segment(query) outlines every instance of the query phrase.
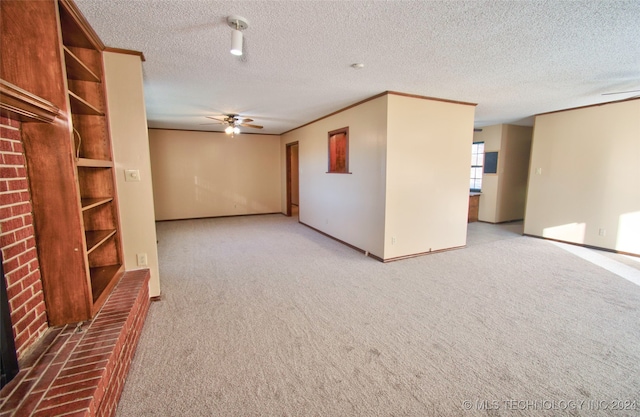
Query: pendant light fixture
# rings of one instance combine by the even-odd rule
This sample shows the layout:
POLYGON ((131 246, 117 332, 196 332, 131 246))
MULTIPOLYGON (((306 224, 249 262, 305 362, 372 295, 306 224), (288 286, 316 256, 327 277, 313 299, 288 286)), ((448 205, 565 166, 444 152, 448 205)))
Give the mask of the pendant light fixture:
POLYGON ((243 35, 241 31, 248 28, 248 23, 246 19, 240 16, 232 15, 227 18, 228 25, 232 28, 231 47, 230 52, 234 55, 239 56, 243 55, 243 35))

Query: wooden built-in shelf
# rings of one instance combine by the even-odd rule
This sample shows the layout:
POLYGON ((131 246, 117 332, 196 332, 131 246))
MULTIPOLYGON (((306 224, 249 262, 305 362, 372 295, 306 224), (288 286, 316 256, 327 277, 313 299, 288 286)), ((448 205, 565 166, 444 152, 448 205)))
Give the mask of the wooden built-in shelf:
POLYGON ((72 112, 78 114, 91 115, 104 116, 104 113, 88 102, 76 94, 69 90, 68 92, 70 100, 71 108, 72 112))
POLYGON ((119 264, 112 265, 90 268, 90 274, 92 289, 93 301, 94 305, 93 308, 95 312, 100 308, 106 299, 110 291, 109 290, 116 284, 120 274, 123 272, 123 266, 119 264))
POLYGON ((81 201, 82 211, 85 211, 99 206, 103 204, 105 204, 113 200, 113 198, 111 197, 106 197, 104 198, 82 198, 81 201))
POLYGON ((101 168, 111 168, 114 166, 113 161, 107 160, 94 159, 86 158, 78 158, 77 163, 78 167, 101 168))
POLYGON ((113 236, 116 232, 115 228, 114 230, 105 230, 85 231, 87 251, 87 254, 91 253, 94 250, 109 239, 112 235, 113 236))
POLYGON ((103 55, 104 45, 72 0, 8 1, 0 0, 2 55, 12 59, 0 59, 0 114, 22 121, 21 133, 29 179, 34 233, 37 238, 38 259, 49 326, 57 326, 91 320, 102 306, 124 271, 124 258, 111 134, 109 126, 103 55))
POLYGON ((63 46, 64 53, 65 59, 65 64, 67 71, 67 76, 69 79, 87 81, 95 82, 100 83, 101 79, 79 58, 70 50, 65 46, 63 46))

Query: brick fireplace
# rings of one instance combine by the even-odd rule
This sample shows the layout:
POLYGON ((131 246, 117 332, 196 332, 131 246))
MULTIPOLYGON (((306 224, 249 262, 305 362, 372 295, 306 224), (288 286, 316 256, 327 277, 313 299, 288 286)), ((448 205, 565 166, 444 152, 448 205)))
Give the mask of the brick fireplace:
POLYGON ((34 233, 31 200, 25 160, 20 132, 20 122, 6 117, 0 117, 0 247, 2 251, 9 307, 17 354, 19 359, 37 340, 41 338, 48 327, 47 318, 34 233))
POLYGON ((28 174, 21 136, 21 121, 0 115, 0 249, 2 253, 11 328, 20 371, 0 392, 0 416, 113 416, 128 373, 149 306, 149 269, 126 272, 94 319, 84 322, 80 328, 73 324, 49 328, 38 257, 37 238, 35 234, 28 174))

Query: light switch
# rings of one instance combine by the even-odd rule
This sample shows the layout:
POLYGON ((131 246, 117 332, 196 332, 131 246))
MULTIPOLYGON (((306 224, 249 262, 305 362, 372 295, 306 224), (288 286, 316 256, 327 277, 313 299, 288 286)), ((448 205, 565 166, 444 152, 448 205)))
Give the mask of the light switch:
POLYGON ((125 170, 125 181, 129 182, 134 181, 140 181, 140 175, 139 170, 125 170))

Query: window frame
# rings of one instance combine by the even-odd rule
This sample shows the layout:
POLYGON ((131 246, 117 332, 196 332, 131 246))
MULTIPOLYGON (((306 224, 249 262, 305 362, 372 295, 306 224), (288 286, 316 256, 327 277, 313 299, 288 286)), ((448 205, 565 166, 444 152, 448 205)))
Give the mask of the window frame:
POLYGON ((481 192, 482 188, 483 176, 484 172, 484 160, 485 152, 484 148, 485 142, 483 141, 473 141, 472 144, 472 156, 471 169, 479 168, 480 175, 479 177, 470 175, 470 181, 472 180, 474 181, 474 185, 477 185, 477 182, 479 179, 480 187, 471 187, 471 181, 470 184, 470 192, 481 192), (482 156, 482 164, 478 165, 473 165, 474 159, 474 155, 479 155, 480 153, 482 156), (478 144, 482 144, 482 152, 476 152, 476 145, 480 145, 478 144))

